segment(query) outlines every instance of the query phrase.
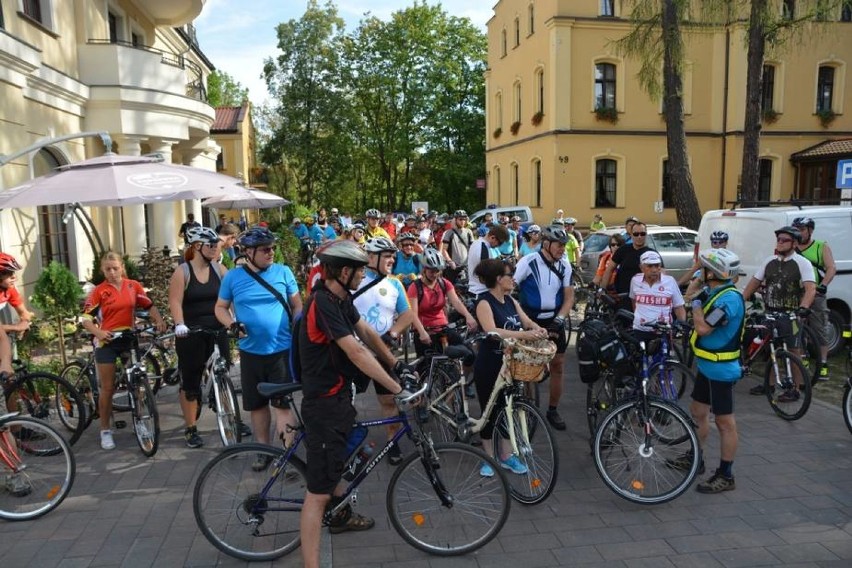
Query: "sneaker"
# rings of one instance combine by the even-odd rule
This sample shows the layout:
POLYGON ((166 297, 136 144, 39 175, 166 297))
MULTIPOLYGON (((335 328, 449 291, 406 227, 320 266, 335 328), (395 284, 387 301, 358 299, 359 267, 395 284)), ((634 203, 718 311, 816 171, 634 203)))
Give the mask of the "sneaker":
POLYGON ((485 477, 494 477, 495 473, 494 469, 487 463, 483 463, 480 468, 480 476, 485 477))
POLYGON ((398 444, 394 444, 388 451, 388 456, 390 465, 395 466, 399 465, 403 461, 403 457, 400 449, 398 444))
POLYGON ((830 371, 828 366, 826 363, 822 363, 819 374, 817 378, 820 381, 828 381, 830 377, 830 371))
POLYGON ((559 414, 557 410, 547 410, 546 417, 551 426, 557 430, 563 431, 566 430, 566 424, 562 418, 559 414))
POLYGON ((512 455, 505 460, 500 460, 499 462, 502 468, 509 470, 518 475, 524 475, 529 471, 526 465, 525 465, 519 460, 517 456, 512 455))
POLYGON ((111 450, 115 449, 115 445, 113 437, 111 430, 104 430, 100 432, 100 442, 102 450, 111 450))
POLYGON ((6 491, 11 495, 15 497, 23 497, 29 495, 33 489, 31 485, 24 475, 19 473, 15 473, 7 475, 3 485, 6 491))
POLYGON ((352 512, 347 520, 341 524, 333 524, 329 525, 329 532, 332 534, 338 534, 349 531, 363 531, 371 529, 375 525, 375 521, 371 518, 352 512))
POLYGON ((787 390, 777 397, 777 402, 784 403, 790 403, 798 401, 800 397, 800 393, 797 389, 795 390, 787 390))
POLYGON ((255 460, 252 464, 252 470, 256 472, 261 472, 266 470, 269 466, 273 460, 273 456, 268 454, 264 454, 258 453, 255 460))
POLYGON ((192 448, 201 448, 204 444, 203 440, 198 432, 197 427, 194 426, 190 428, 186 428, 185 433, 185 442, 187 447, 192 448))
POLYGON ((243 422, 239 422, 238 425, 239 430, 241 437, 247 437, 252 435, 252 432, 250 428, 243 422))
POLYGON ((750 395, 765 395, 766 393, 766 389, 765 385, 761 384, 750 389, 749 392, 750 395))
POLYGON ((717 470, 710 478, 705 481, 700 483, 696 486, 696 490, 701 493, 718 493, 735 489, 735 481, 734 477, 726 477, 717 470))

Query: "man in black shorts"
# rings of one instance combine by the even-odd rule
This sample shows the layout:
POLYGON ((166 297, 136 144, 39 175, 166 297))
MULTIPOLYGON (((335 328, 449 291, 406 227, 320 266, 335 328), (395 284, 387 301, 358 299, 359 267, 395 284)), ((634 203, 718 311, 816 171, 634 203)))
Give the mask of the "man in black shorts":
MULTIPOLYGON (((307 462, 307 490, 300 517, 301 545, 305 567, 317 567, 319 563, 319 541, 324 512, 337 491, 347 457, 347 443, 356 415, 353 405, 352 377, 359 371, 400 398, 410 397, 393 376, 405 376, 409 372, 406 366, 396 361, 377 333, 360 317, 351 300, 350 291, 356 289, 364 276, 369 256, 351 240, 337 240, 317 249, 317 256, 323 268, 323 279, 314 289, 306 304, 303 321, 299 330, 299 356, 303 389, 302 416, 306 430, 307 462)), ((330 532, 336 533, 352 530, 358 531, 373 528, 373 520, 354 513, 348 507, 330 521, 330 532)))

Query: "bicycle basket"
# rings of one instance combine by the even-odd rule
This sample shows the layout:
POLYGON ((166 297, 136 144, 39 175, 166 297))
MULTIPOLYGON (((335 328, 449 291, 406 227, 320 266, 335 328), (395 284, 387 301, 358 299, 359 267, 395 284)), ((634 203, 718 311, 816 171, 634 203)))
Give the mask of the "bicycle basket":
POLYGON ((507 339, 503 357, 503 366, 501 372, 508 375, 511 379, 526 382, 539 382, 544 378, 548 365, 556 353, 556 344, 548 340, 524 341, 507 339))

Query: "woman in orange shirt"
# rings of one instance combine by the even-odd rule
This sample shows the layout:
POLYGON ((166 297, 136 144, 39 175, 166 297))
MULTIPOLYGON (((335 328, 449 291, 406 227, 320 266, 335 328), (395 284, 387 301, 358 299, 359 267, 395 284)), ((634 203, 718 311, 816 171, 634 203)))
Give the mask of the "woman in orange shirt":
POLYGON ((610 291, 614 283, 616 276, 616 271, 613 271, 609 282, 603 283, 601 281, 605 272, 607 263, 610 259, 615 250, 624 244, 624 238, 619 234, 614 234, 609 236, 609 241, 607 249, 601 255, 599 259, 599 264, 592 282, 597 286, 602 287, 610 291))
POLYGON ((115 446, 110 425, 116 366, 115 361, 123 353, 129 350, 131 346, 129 340, 121 339, 111 342, 114 331, 133 329, 135 321, 135 312, 137 308, 148 309, 158 331, 162 332, 166 330, 165 322, 139 282, 127 279, 122 257, 117 252, 108 252, 101 258, 101 269, 106 279, 92 291, 85 303, 83 317, 83 327, 96 337, 95 358, 100 385, 99 389, 99 412, 101 447, 105 450, 113 450, 115 446))

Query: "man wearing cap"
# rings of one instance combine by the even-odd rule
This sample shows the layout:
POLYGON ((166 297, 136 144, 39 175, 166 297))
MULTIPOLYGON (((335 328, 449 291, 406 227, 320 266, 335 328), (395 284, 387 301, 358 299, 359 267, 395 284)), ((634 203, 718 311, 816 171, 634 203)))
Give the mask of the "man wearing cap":
POLYGON ((302 220, 298 217, 294 217, 292 224, 291 229, 295 237, 301 241, 301 240, 310 238, 308 232, 308 230, 306 226, 302 224, 302 220))
POLYGON ((637 274, 631 279, 629 296, 632 301, 634 314, 633 327, 635 337, 640 340, 652 340, 656 335, 650 324, 660 321, 671 323, 673 313, 678 321, 685 322, 686 316, 685 303, 676 280, 672 276, 662 273, 662 258, 656 251, 648 250, 641 254, 640 259, 641 273, 637 274))
POLYGON ((468 252, 474 241, 474 235, 467 227, 468 216, 465 210, 455 210, 452 228, 444 232, 438 248, 447 263, 447 267, 444 271, 444 276, 454 284, 456 283, 462 268, 466 266, 468 258, 468 252))
POLYGON ((321 228, 316 224, 313 215, 308 215, 304 217, 304 222, 306 226, 309 238, 313 240, 316 245, 321 245, 323 238, 323 232, 321 228))
MULTIPOLYGON (((609 282, 613 271, 617 269, 615 281, 615 291, 619 294, 628 294, 631 289, 631 282, 634 276, 640 272, 640 265, 642 253, 654 250, 646 246, 647 228, 642 222, 633 222, 631 234, 633 238, 632 242, 627 242, 615 251, 608 263, 601 282, 609 282)), ((632 309, 632 303, 628 300, 622 300, 621 308, 632 309)))

